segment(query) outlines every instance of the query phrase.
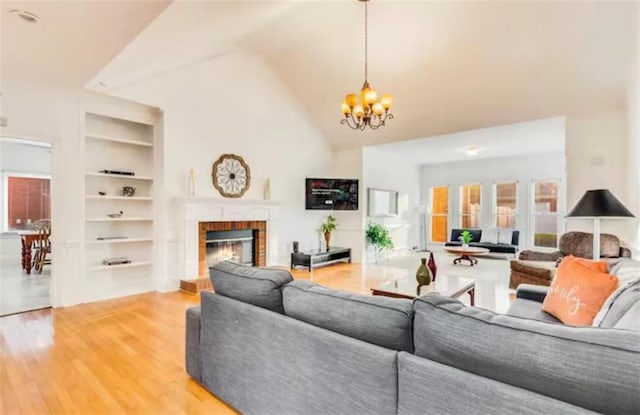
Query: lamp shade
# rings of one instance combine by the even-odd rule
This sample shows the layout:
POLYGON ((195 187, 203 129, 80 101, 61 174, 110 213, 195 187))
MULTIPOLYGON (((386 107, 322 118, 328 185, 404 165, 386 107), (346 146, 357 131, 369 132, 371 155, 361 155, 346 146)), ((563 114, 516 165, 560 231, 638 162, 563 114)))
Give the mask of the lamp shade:
POLYGON ((635 217, 608 189, 597 189, 595 190, 588 190, 582 197, 575 206, 565 217, 635 217))

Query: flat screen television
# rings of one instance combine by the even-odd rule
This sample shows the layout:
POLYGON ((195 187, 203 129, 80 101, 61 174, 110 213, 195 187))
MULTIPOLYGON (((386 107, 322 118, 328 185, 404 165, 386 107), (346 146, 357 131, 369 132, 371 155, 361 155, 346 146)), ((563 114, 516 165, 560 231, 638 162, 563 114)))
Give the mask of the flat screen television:
POLYGON ((316 178, 306 178, 306 210, 358 210, 358 206, 359 184, 357 179, 338 179, 316 178))

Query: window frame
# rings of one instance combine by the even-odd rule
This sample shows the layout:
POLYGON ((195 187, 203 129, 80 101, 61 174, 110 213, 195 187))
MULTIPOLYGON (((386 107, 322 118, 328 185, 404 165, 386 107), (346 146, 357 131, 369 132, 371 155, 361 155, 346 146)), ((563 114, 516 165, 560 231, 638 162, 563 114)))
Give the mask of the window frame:
MULTIPOLYGON (((492 187, 492 223, 494 227, 502 229, 517 229, 519 206, 519 201, 518 192, 520 184, 518 180, 510 181, 499 181, 493 182, 492 187), (514 192, 515 201, 514 214, 509 216, 513 216, 513 221, 514 225, 513 228, 501 228, 498 223, 498 192, 497 194, 498 185, 503 185, 506 184, 515 184, 515 194, 514 192)), ((502 216, 508 216, 506 215, 499 215, 502 216)))
POLYGON ((561 208, 560 201, 561 203, 562 179, 556 178, 539 178, 537 179, 532 179, 530 183, 529 196, 529 216, 528 220, 529 224, 528 228, 530 229, 529 242, 531 247, 539 249, 558 249, 562 223, 561 208), (556 205, 556 212, 536 212, 536 182, 554 182, 557 184, 556 205), (553 247, 537 246, 535 243, 535 234, 536 236, 535 225, 537 216, 544 217, 556 217, 556 245, 553 247))
POLYGON ((449 237, 450 229, 450 216, 451 198, 450 187, 452 186, 448 185, 434 185, 429 187, 428 222, 429 226, 428 237, 427 242, 437 244, 443 244, 447 242, 449 237), (447 188, 447 211, 444 213, 434 213, 433 209, 434 197, 433 195, 436 188, 447 188), (447 227, 445 234, 445 241, 433 241, 433 220, 434 216, 439 217, 446 217, 447 227))
POLYGON ((482 216, 483 208, 483 182, 475 182, 470 183, 464 183, 458 185, 458 207, 457 218, 460 229, 465 229, 463 226, 463 216, 471 217, 471 214, 465 214, 462 212, 463 208, 463 200, 464 198, 462 193, 465 186, 478 186, 479 190, 479 205, 480 207, 477 214, 478 216, 478 221, 477 228, 482 228, 482 224, 483 220, 482 216))

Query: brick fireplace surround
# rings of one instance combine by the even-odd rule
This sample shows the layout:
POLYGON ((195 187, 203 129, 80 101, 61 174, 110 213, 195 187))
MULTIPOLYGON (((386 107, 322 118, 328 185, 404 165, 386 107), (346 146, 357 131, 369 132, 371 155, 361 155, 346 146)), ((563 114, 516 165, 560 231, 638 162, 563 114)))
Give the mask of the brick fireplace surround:
POLYGON ((256 230, 256 236, 254 256, 256 259, 257 266, 266 266, 266 221, 216 221, 214 222, 199 222, 198 227, 199 249, 198 260, 199 278, 209 279, 209 273, 206 258, 206 235, 207 231, 256 230))

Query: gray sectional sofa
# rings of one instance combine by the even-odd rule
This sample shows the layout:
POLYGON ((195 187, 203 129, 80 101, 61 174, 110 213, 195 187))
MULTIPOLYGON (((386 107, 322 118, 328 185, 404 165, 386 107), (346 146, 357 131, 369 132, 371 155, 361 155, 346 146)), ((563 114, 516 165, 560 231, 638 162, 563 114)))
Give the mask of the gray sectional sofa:
POLYGON ((216 293, 202 292, 201 305, 187 310, 186 351, 186 369, 191 376, 218 397, 244 414, 565 414, 590 413, 625 414, 640 413, 640 331, 614 329, 578 328, 504 315, 464 305, 456 300, 432 294, 413 301, 354 294, 330 289, 305 281, 293 281, 287 270, 253 268, 223 262, 210 270, 216 293))

